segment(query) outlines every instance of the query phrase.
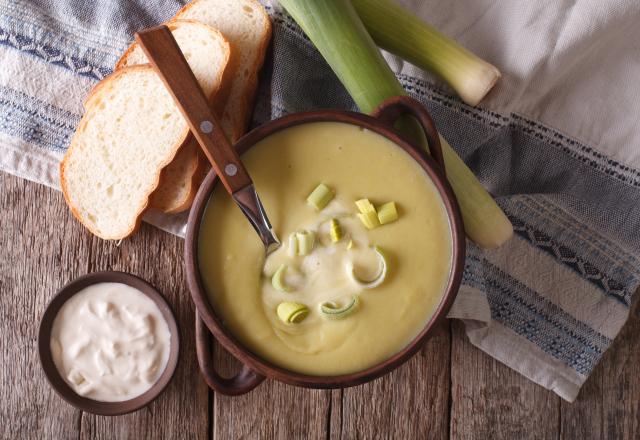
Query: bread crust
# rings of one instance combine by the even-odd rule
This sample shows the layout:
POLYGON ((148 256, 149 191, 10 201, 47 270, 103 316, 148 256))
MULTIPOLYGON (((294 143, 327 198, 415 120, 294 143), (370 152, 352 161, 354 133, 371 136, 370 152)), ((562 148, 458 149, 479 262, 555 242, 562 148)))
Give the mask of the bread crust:
POLYGON ((179 213, 189 208, 193 198, 193 189, 194 185, 198 184, 196 177, 198 170, 203 166, 200 162, 199 153, 200 148, 196 141, 189 136, 192 140, 181 147, 181 149, 189 148, 189 152, 184 153, 189 155, 190 160, 188 164, 188 169, 186 175, 189 182, 184 186, 187 188, 182 198, 173 197, 168 200, 163 195, 162 191, 167 191, 163 184, 170 182, 175 183, 173 179, 171 180, 166 176, 171 169, 171 165, 175 164, 182 150, 177 153, 173 163, 163 169, 160 180, 160 184, 157 189, 150 197, 150 206, 169 214, 179 213))
POLYGON ((206 176, 210 168, 208 161, 204 156, 199 147, 196 154, 197 156, 197 165, 192 175, 192 178, 190 186, 191 190, 181 205, 175 207, 169 211, 164 211, 168 214, 175 214, 183 212, 190 208, 202 182, 206 176))

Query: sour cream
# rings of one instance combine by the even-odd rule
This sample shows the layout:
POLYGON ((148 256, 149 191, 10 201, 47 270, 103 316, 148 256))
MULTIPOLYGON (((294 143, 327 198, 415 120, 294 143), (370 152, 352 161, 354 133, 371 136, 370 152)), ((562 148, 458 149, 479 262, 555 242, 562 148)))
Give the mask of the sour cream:
POLYGON ((151 299, 135 288, 121 283, 99 283, 81 290, 64 303, 53 322, 50 344, 54 362, 60 374, 73 390, 80 395, 97 401, 114 402, 129 400, 148 391, 159 378, 168 363, 170 348, 170 332, 166 321, 157 305, 151 299))

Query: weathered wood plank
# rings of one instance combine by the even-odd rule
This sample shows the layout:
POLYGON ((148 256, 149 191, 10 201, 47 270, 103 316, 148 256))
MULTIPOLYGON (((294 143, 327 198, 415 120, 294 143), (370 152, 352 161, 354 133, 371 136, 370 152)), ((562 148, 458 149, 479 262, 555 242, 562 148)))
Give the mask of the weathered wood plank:
POLYGON ((61 194, 43 187, 0 172, 0 290, 2 298, 0 302, 1 317, 0 360, 2 379, 0 390, 0 438, 74 438, 78 436, 81 412, 64 403, 49 386, 39 364, 37 345, 37 335, 40 319, 48 302, 53 296, 58 288, 74 277, 87 272, 90 239, 80 231, 80 226, 68 220, 68 211, 62 200, 61 194))
POLYGON ((332 390, 331 395, 331 405, 329 413, 329 424, 328 431, 329 435, 328 438, 336 440, 343 437, 342 433, 343 425, 342 402, 343 400, 344 390, 339 389, 337 390, 332 390))
POLYGON ((638 370, 640 363, 640 309, 637 303, 635 309, 621 333, 612 346, 606 353, 591 377, 587 380, 576 401, 572 403, 562 402, 561 411, 561 438, 569 440, 574 439, 637 439, 640 434, 640 377, 638 370))
MULTIPOLYGON (((327 434, 331 401, 331 391, 323 390, 311 390, 285 385, 275 381, 267 380, 249 393, 242 396, 231 397, 215 394, 213 409, 213 438, 222 440, 243 438, 252 439, 262 438, 267 439, 327 439, 327 434)), ((239 363, 223 350, 219 345, 215 344, 214 354, 217 367, 222 374, 229 376, 239 368, 239 363)))
POLYGON ((126 439, 161 438, 182 439, 207 438, 209 419, 209 400, 208 389, 198 373, 194 339, 194 308, 186 285, 183 261, 183 240, 144 224, 139 232, 118 246, 93 237, 91 243, 91 271, 108 270, 119 270, 132 273, 145 279, 159 289, 171 304, 179 324, 181 340, 181 352, 178 367, 172 382, 162 395, 146 409, 121 417, 105 417, 83 414, 81 430, 82 438, 91 439, 126 439))
POLYGON ((466 337, 462 322, 453 322, 452 357, 452 373, 451 439, 458 439, 554 439, 559 436, 559 398, 553 393, 529 381, 518 373, 485 354, 471 344, 466 337))
MULTIPOLYGON (((433 338, 407 363, 392 373, 368 384, 343 390, 341 414, 341 430, 339 438, 351 439, 356 438, 446 439, 448 435, 450 380, 450 332, 448 323, 444 323, 437 331, 433 338)), ((334 405, 333 415, 337 417, 340 413, 334 405)))

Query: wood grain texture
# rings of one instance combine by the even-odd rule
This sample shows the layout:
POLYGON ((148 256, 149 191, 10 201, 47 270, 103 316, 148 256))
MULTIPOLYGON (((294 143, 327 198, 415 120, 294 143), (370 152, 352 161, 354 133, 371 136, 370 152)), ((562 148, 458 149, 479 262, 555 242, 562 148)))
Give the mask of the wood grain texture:
MULTIPOLYGON (((343 390, 341 413, 341 428, 337 437, 347 439, 364 438, 433 439, 446 439, 448 435, 448 425, 450 373, 449 355, 450 349, 450 336, 448 322, 439 327, 434 335, 420 351, 407 363, 390 374, 368 384, 343 390)), ((338 414, 336 407, 332 414, 338 414)))
POLYGON ((1 306, 0 335, 2 382, 0 393, 0 438, 76 438, 79 430, 81 412, 64 403, 50 387, 40 366, 37 350, 37 336, 39 321, 47 304, 58 288, 71 279, 87 272, 90 258, 90 238, 76 221, 67 221, 71 216, 62 199, 61 193, 0 173, 0 278, 1 306))
POLYGON ((578 398, 573 404, 562 402, 560 411, 562 424, 561 439, 575 439, 587 440, 592 439, 636 439, 640 437, 640 369, 640 309, 636 300, 635 309, 622 331, 584 386, 578 398))
POLYGON ((451 374, 452 384, 451 439, 490 439, 494 440, 535 439, 557 439, 559 431, 559 414, 560 398, 553 393, 523 378, 520 374, 481 352, 470 343, 464 333, 464 325, 459 322, 454 322, 452 335, 451 374))
MULTIPOLYGON (((327 424, 331 403, 331 390, 311 390, 287 385, 268 379, 250 393, 241 396, 231 397, 215 393, 213 409, 213 439, 237 439, 241 438, 254 439, 260 438, 273 439, 327 439, 327 424)), ((214 342, 214 352, 216 359, 216 367, 224 376, 230 376, 239 369, 239 363, 214 342)))
MULTIPOLYGON (((72 218, 59 192, 0 173, 0 318, 0 377, 0 438, 41 439, 94 438, 98 439, 193 438, 235 439, 240 438, 355 438, 554 439, 636 439, 640 430, 640 337, 640 318, 637 306, 625 328, 587 383, 575 403, 570 405, 474 348, 468 341, 460 323, 452 323, 453 333, 445 325, 413 360, 387 377, 361 387, 329 391, 301 389, 267 381, 247 396, 231 398, 211 394, 197 372, 193 332, 193 307, 186 290, 182 260, 183 241, 148 226, 118 247, 94 238, 72 218), (174 381, 152 406, 130 415, 110 418, 83 414, 69 406, 51 390, 40 368, 36 347, 38 323, 46 304, 60 286, 83 273, 106 269, 126 270, 149 280, 165 294, 175 311, 181 327, 181 356, 174 381)), ((222 371, 236 371, 234 361, 222 351, 214 354, 222 371)))

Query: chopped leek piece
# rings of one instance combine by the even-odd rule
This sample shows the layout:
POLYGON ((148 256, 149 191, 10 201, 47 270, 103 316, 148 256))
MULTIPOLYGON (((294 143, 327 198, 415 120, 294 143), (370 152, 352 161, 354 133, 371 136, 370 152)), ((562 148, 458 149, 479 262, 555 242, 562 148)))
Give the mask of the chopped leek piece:
POLYGON ((356 201, 355 203, 358 209, 362 214, 366 214, 369 212, 376 212, 376 210, 374 206, 369 200, 369 199, 364 198, 366 199, 361 199, 356 201))
MULTIPOLYGON (((280 0, 280 3, 301 27, 331 67, 363 113, 372 113, 385 99, 407 94, 382 56, 357 13, 351 1, 339 0, 280 0)), ((480 246, 490 248, 498 247, 509 239, 513 234, 513 228, 509 220, 471 171, 446 141, 441 137, 442 148, 446 167, 447 176, 459 203, 464 223, 465 230, 470 239, 480 246)), ((424 147, 427 145, 424 134, 412 117, 399 120, 396 127, 424 147)), ((359 10, 362 2, 356 2, 359 10)))
POLYGON ((333 319, 340 319, 344 318, 354 312, 357 308, 359 304, 359 295, 353 295, 350 301, 344 306, 340 307, 334 302, 326 302, 321 304, 320 307, 321 313, 328 318, 333 319))
POLYGON ((303 304, 294 302, 283 302, 278 305, 277 310, 277 315, 281 321, 288 324, 293 323, 298 323, 305 319, 309 312, 309 310, 307 306, 303 304))
POLYGON ((338 220, 334 218, 335 219, 331 219, 330 226, 330 236, 333 243, 339 242, 342 237, 342 229, 338 220))
POLYGON ((354 247, 354 243, 353 239, 350 239, 347 245, 347 249, 350 250, 354 247))
POLYGON ((297 240, 298 246, 298 254, 302 256, 308 255, 313 250, 315 241, 315 231, 308 231, 304 230, 296 233, 297 240))
POLYGON ((307 198, 307 202, 317 210, 320 211, 333 199, 334 195, 332 191, 328 186, 322 183, 315 188, 307 198))
POLYGON ((398 215, 396 207, 395 202, 392 201, 384 204, 377 209, 379 222, 382 225, 392 222, 398 219, 398 215))
POLYGON ((370 211, 366 213, 358 213, 357 216, 367 229, 371 230, 379 226, 380 224, 376 211, 370 211))
POLYGON ((298 244, 297 237, 295 233, 293 233, 289 235, 288 245, 287 252, 288 250, 288 255, 292 257, 296 256, 298 253, 298 244))
POLYGON ((282 264, 275 272, 272 278, 272 286, 277 290, 283 292, 289 292, 292 290, 290 286, 286 285, 284 277, 287 269, 287 265, 282 264))
POLYGON ((362 288, 367 289, 372 289, 382 284, 386 278, 388 267, 388 262, 384 253, 380 247, 374 245, 373 250, 377 253, 379 264, 379 272, 372 280, 363 280, 356 275, 354 265, 350 262, 347 266, 347 273, 352 280, 362 288))

